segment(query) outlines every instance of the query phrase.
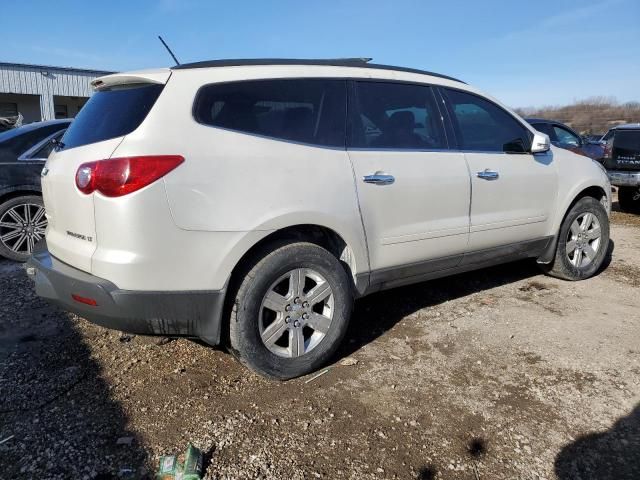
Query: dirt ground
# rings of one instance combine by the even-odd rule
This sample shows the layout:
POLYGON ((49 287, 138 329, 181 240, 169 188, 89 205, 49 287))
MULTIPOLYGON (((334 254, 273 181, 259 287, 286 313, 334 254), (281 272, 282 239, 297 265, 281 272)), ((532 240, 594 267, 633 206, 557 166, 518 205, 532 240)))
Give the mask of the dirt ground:
POLYGON ((326 373, 282 383, 267 381, 246 370, 228 354, 186 339, 172 340, 127 335, 104 329, 60 311, 35 297, 21 266, 0 260, 0 478, 146 478, 156 471, 159 455, 180 452, 189 440, 206 452, 206 478, 211 479, 548 479, 640 479, 640 217, 613 213, 613 261, 600 275, 585 282, 569 283, 543 276, 532 262, 522 262, 376 294, 358 302, 346 344, 326 373))

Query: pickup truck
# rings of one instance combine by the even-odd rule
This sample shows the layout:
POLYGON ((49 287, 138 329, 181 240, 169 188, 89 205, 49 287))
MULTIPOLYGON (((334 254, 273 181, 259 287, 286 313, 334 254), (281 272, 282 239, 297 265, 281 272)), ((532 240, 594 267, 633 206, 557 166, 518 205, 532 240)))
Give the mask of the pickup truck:
POLYGON ((617 126, 607 134, 608 138, 605 147, 603 165, 607 171, 611 184, 619 188, 618 195, 620 209, 627 212, 640 213, 640 123, 617 126))

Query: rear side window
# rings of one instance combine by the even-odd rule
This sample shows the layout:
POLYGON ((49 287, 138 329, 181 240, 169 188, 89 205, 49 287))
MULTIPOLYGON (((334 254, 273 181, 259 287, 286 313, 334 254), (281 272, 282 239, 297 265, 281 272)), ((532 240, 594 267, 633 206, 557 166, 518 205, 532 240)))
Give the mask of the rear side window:
POLYGON ((346 82, 339 80, 309 79, 277 79, 275 80, 257 80, 212 84, 203 87, 197 96, 194 108, 194 116, 198 122, 206 125, 279 139, 323 146, 345 147, 346 99, 346 82))
POLYGON ((619 154, 636 154, 640 153, 640 130, 626 130, 620 129, 615 132, 613 146, 619 154))
POLYGON ((449 89, 444 89, 451 110, 460 149, 470 151, 506 152, 523 153, 529 149, 531 141, 531 133, 511 115, 503 109, 493 103, 478 96, 457 90, 449 89))
POLYGON ((358 81, 356 85, 356 106, 352 114, 352 132, 350 146, 358 148, 384 148, 404 150, 446 149, 446 144, 441 119, 430 87, 410 84, 358 81))
POLYGON ((62 148, 66 149, 81 146, 123 136, 132 132, 142 123, 163 89, 163 85, 153 84, 137 84, 120 86, 98 91, 93 95, 80 111, 75 119, 62 138, 62 148))

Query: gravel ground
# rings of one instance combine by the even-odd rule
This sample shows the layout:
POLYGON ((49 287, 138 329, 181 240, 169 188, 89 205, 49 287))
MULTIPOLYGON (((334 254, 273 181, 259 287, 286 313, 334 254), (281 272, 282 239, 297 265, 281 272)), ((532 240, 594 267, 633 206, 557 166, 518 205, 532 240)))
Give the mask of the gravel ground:
POLYGON ((0 260, 0 478, 149 478, 154 472, 160 455, 182 451, 189 440, 204 451, 207 479, 339 479, 640 479, 640 217, 613 213, 613 261, 602 274, 585 282, 569 283, 542 276, 531 262, 522 262, 385 292, 358 301, 346 344, 326 374, 280 383, 264 380, 241 367, 230 355, 191 340, 130 336, 104 329, 50 306, 33 295, 31 285, 19 265, 0 260))

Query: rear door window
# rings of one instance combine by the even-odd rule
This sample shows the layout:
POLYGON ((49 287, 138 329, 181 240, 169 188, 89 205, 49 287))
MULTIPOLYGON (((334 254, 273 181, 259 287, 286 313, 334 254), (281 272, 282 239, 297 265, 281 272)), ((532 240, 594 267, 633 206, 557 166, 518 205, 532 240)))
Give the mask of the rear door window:
POLYGON ((452 89, 444 88, 445 95, 448 100, 451 111, 460 149, 470 151, 503 152, 523 153, 527 151, 531 142, 531 133, 509 113, 495 104, 477 95, 452 89))
POLYGON ((322 146, 345 147, 346 101, 346 82, 342 80, 320 79, 274 79, 272 80, 253 80, 206 85, 198 92, 194 108, 195 119, 200 123, 211 126, 278 139, 322 146))
POLYGON ((86 104, 82 108, 62 139, 62 148, 67 149, 98 142, 126 135, 135 130, 144 120, 159 96, 164 86, 157 84, 134 84, 113 87, 95 92, 86 104))
POLYGON ((379 148, 403 150, 447 149, 441 118, 437 108, 431 87, 422 85, 382 82, 356 81, 356 107, 351 114, 352 133, 349 147, 374 149, 379 148))

